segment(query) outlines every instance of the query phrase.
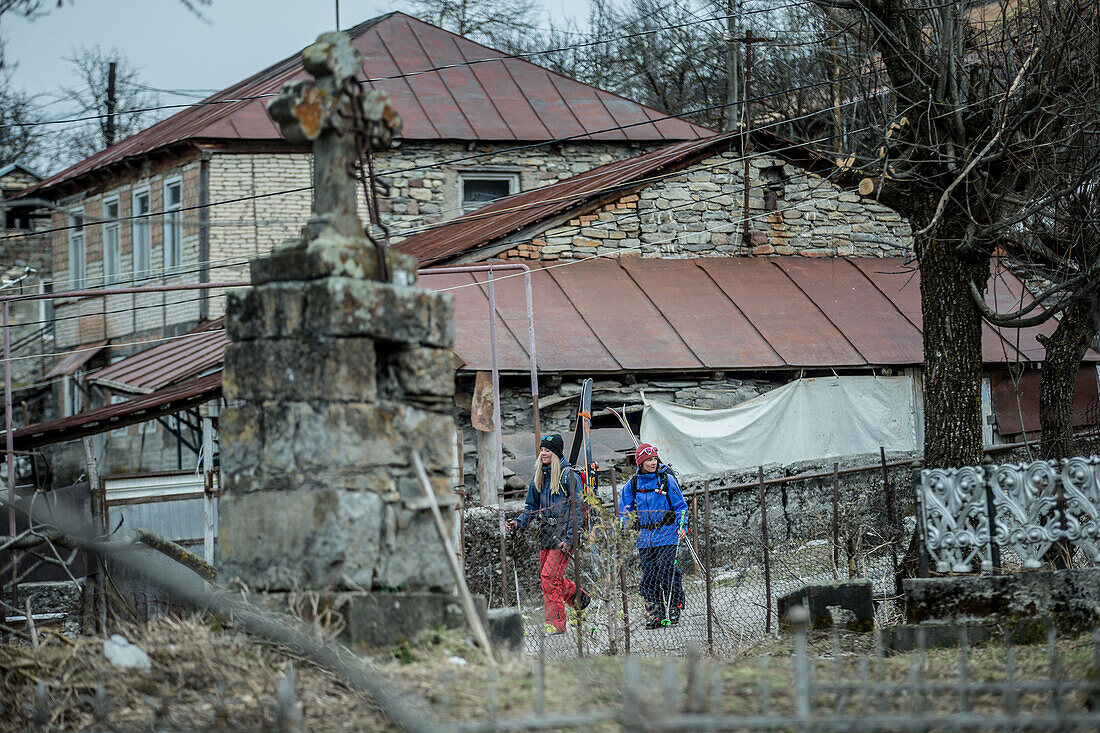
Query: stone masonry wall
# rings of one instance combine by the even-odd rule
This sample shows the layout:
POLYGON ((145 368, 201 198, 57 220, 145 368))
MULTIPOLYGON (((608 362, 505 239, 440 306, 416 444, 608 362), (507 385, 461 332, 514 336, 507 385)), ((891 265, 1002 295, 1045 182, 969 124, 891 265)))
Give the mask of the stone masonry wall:
POLYGON ((503 259, 571 259, 615 255, 638 255, 654 257, 685 257, 775 255, 884 257, 902 255, 911 248, 911 227, 896 212, 870 199, 841 190, 822 177, 772 155, 753 157, 750 168, 750 237, 743 242, 743 165, 737 153, 726 152, 708 158, 671 177, 662 178, 605 206, 545 232, 503 253, 503 259))

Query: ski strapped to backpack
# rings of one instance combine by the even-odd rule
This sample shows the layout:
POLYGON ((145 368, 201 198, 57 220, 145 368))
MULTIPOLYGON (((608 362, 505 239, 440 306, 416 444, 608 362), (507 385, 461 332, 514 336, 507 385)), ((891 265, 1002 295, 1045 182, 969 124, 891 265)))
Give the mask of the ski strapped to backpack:
MULTIPOLYGON (((663 493, 668 504, 668 510, 664 513, 659 521, 650 523, 641 523, 640 520, 635 520, 640 529, 655 529, 676 524, 677 520, 676 513, 673 507, 668 487, 668 466, 666 471, 658 473, 658 488, 649 490, 641 490, 641 493, 648 493, 652 491, 663 493)), ((636 473, 630 480, 633 501, 631 511, 637 513, 638 476, 636 473)))

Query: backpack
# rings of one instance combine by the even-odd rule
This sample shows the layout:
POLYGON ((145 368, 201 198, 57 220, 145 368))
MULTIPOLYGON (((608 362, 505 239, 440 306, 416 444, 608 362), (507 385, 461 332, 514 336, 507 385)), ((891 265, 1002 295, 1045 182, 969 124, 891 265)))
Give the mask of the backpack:
MULTIPOLYGON (((668 475, 677 476, 671 467, 666 465, 666 471, 658 473, 658 488, 651 490, 643 490, 642 493, 648 493, 652 491, 663 493, 668 504, 668 509, 657 522, 642 523, 635 517, 633 524, 636 528, 645 529, 656 529, 661 527, 674 525, 677 520, 671 501, 669 493, 668 475)), ((630 511, 637 514, 637 495, 638 491, 637 484, 638 477, 636 473, 630 480, 633 501, 630 511)))

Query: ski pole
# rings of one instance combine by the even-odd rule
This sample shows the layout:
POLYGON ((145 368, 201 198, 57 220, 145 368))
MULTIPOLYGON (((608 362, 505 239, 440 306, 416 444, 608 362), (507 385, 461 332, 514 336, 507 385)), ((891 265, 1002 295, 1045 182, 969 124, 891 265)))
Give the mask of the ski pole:
POLYGON ((675 585, 675 577, 678 561, 678 549, 680 541, 681 533, 686 520, 686 511, 681 514, 680 522, 677 526, 675 549, 669 580, 669 588, 665 605, 666 610, 665 621, 669 621, 671 601, 675 585))

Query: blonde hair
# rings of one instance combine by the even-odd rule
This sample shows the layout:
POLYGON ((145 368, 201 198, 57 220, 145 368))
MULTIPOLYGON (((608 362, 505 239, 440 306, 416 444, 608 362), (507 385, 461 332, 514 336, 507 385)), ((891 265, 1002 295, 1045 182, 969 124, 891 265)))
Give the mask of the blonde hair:
MULTIPOLYGON (((551 493, 557 493, 562 491, 561 484, 561 478, 562 470, 561 461, 555 452, 551 451, 551 460, 549 466, 549 473, 551 493)), ((541 455, 536 457, 536 461, 532 481, 541 491, 541 474, 543 467, 541 455)))

